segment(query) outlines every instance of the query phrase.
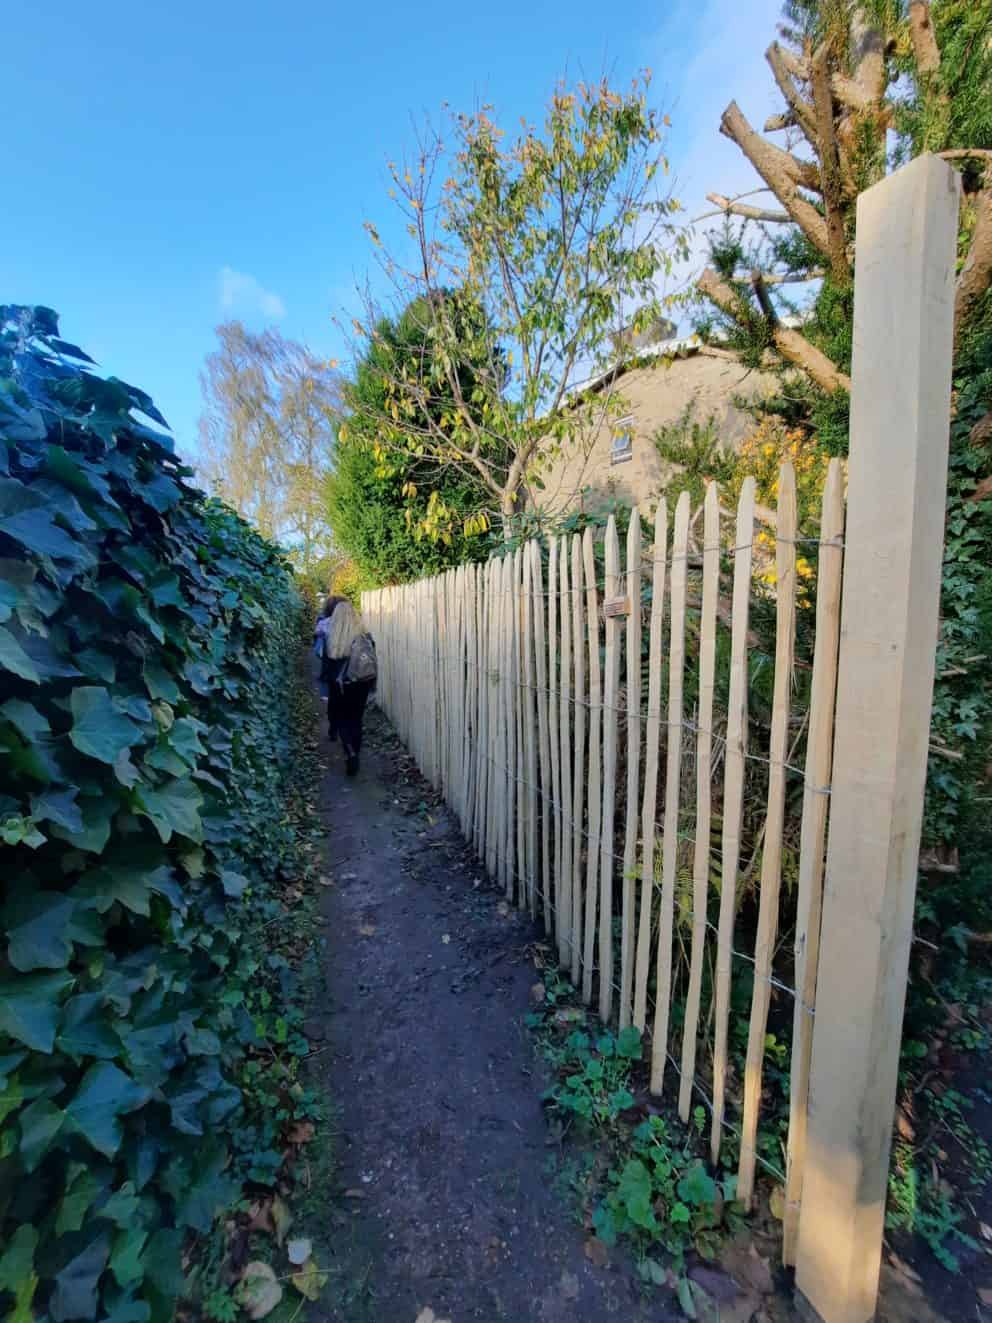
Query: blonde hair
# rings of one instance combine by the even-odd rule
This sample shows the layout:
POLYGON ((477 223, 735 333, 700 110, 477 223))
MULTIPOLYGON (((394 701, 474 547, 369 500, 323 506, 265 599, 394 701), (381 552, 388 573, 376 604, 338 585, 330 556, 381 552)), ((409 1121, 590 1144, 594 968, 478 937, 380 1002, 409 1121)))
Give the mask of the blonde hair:
POLYGON ((354 639, 366 631, 360 616, 349 600, 343 600, 334 608, 327 631, 326 655, 334 660, 348 657, 354 639))

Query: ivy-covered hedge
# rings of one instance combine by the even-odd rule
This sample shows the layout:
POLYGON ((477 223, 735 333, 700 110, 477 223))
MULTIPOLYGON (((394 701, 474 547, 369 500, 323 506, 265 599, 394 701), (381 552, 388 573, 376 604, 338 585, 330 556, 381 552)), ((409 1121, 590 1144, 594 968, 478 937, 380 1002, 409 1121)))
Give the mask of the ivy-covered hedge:
POLYGON ((182 1254, 190 1232, 204 1233, 237 1194, 249 1164, 226 1140, 246 1124, 238 1087, 239 1061, 258 1031, 243 1002, 246 977, 239 940, 287 846, 282 787, 287 751, 286 711, 298 630, 298 601, 281 555, 231 512, 191 487, 151 399, 140 390, 90 372, 85 354, 59 339, 56 317, 48 309, 0 308, 0 1022, 0 1315, 15 1323, 36 1319, 167 1323, 183 1285, 182 1254))

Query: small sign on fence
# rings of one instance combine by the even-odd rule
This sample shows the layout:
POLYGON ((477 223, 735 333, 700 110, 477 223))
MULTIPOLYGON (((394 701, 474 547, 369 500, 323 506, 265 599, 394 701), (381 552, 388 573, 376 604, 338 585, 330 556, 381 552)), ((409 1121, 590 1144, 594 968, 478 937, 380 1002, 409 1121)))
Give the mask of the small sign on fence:
POLYGON ((604 600, 604 615, 608 618, 626 616, 630 614, 630 602, 627 596, 608 599, 604 600))

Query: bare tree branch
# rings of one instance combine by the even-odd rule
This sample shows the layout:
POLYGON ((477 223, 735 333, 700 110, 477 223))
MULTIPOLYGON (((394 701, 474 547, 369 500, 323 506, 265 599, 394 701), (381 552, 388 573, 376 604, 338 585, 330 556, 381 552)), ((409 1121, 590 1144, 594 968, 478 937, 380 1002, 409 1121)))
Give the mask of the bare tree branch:
POLYGON ((777 42, 773 42, 765 52, 765 58, 771 68, 777 84, 789 106, 796 122, 812 145, 817 146, 817 125, 813 107, 806 102, 800 94, 792 75, 783 58, 785 53, 783 47, 777 42))
MULTIPOLYGON (((775 147, 753 129, 736 103, 732 101, 722 115, 721 131, 737 143, 741 150, 778 198, 786 210, 814 246, 826 257, 830 258, 830 247, 826 223, 814 206, 799 193, 794 177, 787 168, 786 162, 795 162, 795 158, 775 147)), ((820 181, 816 170, 818 186, 820 181)))
POLYGON ((926 76, 936 71, 940 65, 940 53, 930 15, 930 6, 927 0, 911 0, 909 7, 909 16, 910 32, 917 68, 920 76, 926 76))
POLYGON ((779 319, 767 289, 761 272, 755 269, 750 276, 750 282, 757 301, 766 320, 771 327, 778 327, 779 319))
POLYGON ((839 152, 834 130, 834 110, 829 78, 829 49, 822 43, 811 59, 811 83, 815 106, 817 147, 819 153, 829 258, 834 278, 845 284, 850 277, 842 203, 843 188, 839 152))
POLYGON ((975 226, 969 250, 956 281, 954 326, 956 339, 976 303, 992 284, 992 188, 987 188, 976 196, 974 203, 976 211, 975 226))
MULTIPOLYGON (((876 108, 881 97, 881 89, 875 94, 873 90, 874 84, 869 85, 849 76, 841 71, 834 71, 830 78, 832 92, 837 101, 856 112, 863 112, 876 108)), ((794 78, 802 82, 810 82, 812 75, 810 61, 783 47, 779 47, 780 57, 783 68, 794 78)), ((766 131, 773 131, 770 120, 766 127, 766 131)), ((785 125, 775 125, 774 127, 785 127, 785 125)))
POLYGON ((760 208, 731 199, 717 193, 708 193, 707 200, 713 203, 717 210, 696 219, 702 220, 721 214, 735 215, 753 220, 772 223, 792 223, 792 218, 787 212, 760 208))
POLYGON ((767 118, 763 127, 763 131, 768 133, 785 130, 796 125, 797 122, 795 116, 790 112, 771 115, 767 118))
MULTIPOLYGON (((842 372, 817 348, 796 331, 778 324, 771 327, 772 342, 782 358, 805 371, 817 385, 830 394, 838 390, 850 391, 850 378, 842 372)), ((699 290, 723 311, 733 317, 740 314, 740 300, 734 290, 711 269, 707 269, 696 284, 699 290)))
MULTIPOLYGON (((803 283, 821 279, 825 276, 827 269, 820 267, 798 271, 776 272, 759 272, 762 283, 766 286, 775 286, 794 283, 803 283)), ((742 280, 752 279, 754 273, 735 274, 735 279, 742 280)))

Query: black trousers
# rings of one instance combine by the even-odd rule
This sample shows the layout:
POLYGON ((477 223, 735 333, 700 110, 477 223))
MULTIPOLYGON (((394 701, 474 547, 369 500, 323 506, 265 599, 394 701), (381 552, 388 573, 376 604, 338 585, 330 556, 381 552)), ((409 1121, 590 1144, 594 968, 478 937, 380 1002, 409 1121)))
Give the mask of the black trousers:
POLYGON ((371 681, 340 684, 333 676, 328 682, 327 695, 328 729, 332 739, 339 735, 346 755, 356 755, 361 751, 363 717, 369 695, 373 686, 371 681))

